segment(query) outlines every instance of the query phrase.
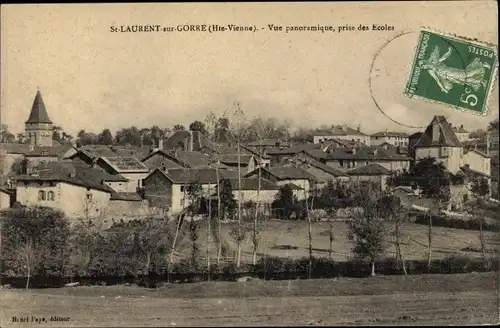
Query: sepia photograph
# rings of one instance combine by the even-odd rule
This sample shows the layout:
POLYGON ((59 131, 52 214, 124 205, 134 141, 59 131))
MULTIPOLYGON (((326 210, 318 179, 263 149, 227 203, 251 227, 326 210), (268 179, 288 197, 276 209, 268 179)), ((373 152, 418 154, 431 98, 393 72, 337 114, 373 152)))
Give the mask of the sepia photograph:
POLYGON ((498 186, 499 156, 498 7, 494 0, 463 1, 260 2, 1 4, 0 12, 0 327, 122 327, 369 326, 500 325, 499 276, 500 226, 498 186))

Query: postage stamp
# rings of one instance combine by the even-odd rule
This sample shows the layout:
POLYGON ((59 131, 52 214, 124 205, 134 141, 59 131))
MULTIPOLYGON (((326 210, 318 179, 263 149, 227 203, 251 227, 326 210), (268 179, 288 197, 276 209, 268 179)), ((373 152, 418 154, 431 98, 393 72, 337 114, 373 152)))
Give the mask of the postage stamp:
POLYGON ((404 92, 407 97, 445 104, 460 110, 469 112, 479 115, 486 115, 488 108, 488 101, 494 82, 498 61, 498 55, 496 47, 468 39, 441 34, 427 29, 421 29, 418 45, 415 53, 409 78, 404 92))

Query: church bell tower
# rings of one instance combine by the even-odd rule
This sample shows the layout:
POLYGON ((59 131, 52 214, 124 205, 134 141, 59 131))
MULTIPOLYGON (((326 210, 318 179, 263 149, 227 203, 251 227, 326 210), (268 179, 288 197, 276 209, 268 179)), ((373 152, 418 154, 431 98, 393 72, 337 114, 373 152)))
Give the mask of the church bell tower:
POLYGON ((28 140, 28 143, 35 146, 41 146, 52 147, 52 136, 53 122, 50 120, 42 98, 42 95, 38 89, 32 106, 30 115, 28 119, 25 123, 25 136, 28 140))

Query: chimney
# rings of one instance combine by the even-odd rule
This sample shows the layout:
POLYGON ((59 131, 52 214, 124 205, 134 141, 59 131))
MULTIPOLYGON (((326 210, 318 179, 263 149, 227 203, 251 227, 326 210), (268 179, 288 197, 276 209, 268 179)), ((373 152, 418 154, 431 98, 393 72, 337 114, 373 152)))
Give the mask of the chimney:
POLYGON ((360 132, 361 128, 361 126, 362 125, 358 124, 357 129, 358 132, 360 132))
POLYGON ((464 126, 462 125, 460 125, 460 127, 462 130, 464 126))
POLYGON ((163 150, 164 145, 164 141, 163 138, 160 138, 158 142, 158 148, 159 150, 163 150))
POLYGON ((343 124, 341 128, 342 128, 343 131, 347 131, 347 125, 345 124, 343 124))
POLYGON ((71 178, 75 178, 76 177, 76 173, 75 170, 73 170, 69 173, 69 177, 71 178))
POLYGON ((30 153, 32 151, 34 151, 34 145, 32 144, 29 145, 29 149, 30 153))

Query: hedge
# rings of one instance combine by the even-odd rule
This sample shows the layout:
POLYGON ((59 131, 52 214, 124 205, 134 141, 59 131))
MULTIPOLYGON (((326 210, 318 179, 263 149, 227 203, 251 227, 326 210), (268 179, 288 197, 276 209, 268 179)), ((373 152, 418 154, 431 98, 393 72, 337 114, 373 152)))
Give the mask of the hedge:
MULTIPOLYGON (((456 218, 447 217, 443 215, 437 216, 432 216, 432 225, 436 227, 442 227, 459 229, 472 230, 480 230, 480 224, 478 219, 472 219, 468 220, 456 218)), ((425 225, 429 225, 429 215, 422 213, 413 213, 414 223, 425 225)), ((494 224, 483 222, 483 231, 489 231, 498 232, 498 224, 494 224)))
MULTIPOLYGON (((255 266, 246 264, 238 268, 232 263, 220 266, 212 265, 209 273, 206 267, 196 272, 185 263, 178 263, 172 266, 170 272, 158 273, 152 273, 148 275, 125 275, 121 276, 111 275, 62 277, 58 276, 32 276, 31 288, 62 287, 65 283, 78 281, 82 285, 112 285, 128 283, 135 283, 139 286, 154 288, 159 283, 167 282, 188 283, 211 280, 212 281, 236 281, 239 277, 248 276, 265 280, 313 279, 343 277, 361 278, 370 276, 371 268, 367 261, 357 259, 343 262, 336 262, 325 257, 313 258, 311 271, 309 268, 309 258, 304 257, 296 260, 273 257, 268 257, 264 259, 260 259, 255 266)), ((498 259, 490 259, 485 263, 479 258, 471 258, 463 256, 454 256, 443 259, 432 260, 430 271, 425 260, 414 260, 406 261, 407 274, 425 274, 429 273, 448 274, 479 272, 498 271, 499 267, 498 259)), ((387 258, 376 262, 376 275, 404 275, 401 263, 396 263, 394 258, 387 258)), ((26 277, 12 277, 2 276, 2 283, 18 288, 25 288, 26 277)))

